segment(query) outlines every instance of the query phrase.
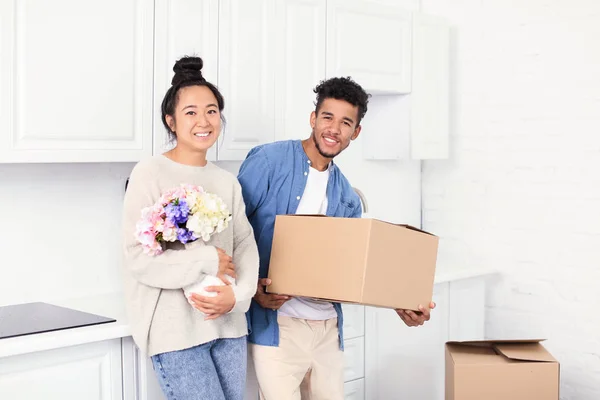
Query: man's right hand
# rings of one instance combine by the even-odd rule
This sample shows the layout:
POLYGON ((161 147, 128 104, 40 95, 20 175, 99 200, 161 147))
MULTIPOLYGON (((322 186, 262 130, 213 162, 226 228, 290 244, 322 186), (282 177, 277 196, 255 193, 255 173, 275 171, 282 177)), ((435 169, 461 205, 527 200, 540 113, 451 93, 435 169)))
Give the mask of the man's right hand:
POLYGON ((271 280, 267 278, 262 278, 264 279, 259 279, 258 284, 257 291, 254 298, 261 307, 270 309, 274 310, 278 310, 283 304, 291 298, 290 296, 279 295, 275 294, 266 293, 263 286, 267 286, 271 284, 271 280))
POLYGON ((229 285, 230 283, 225 276, 225 275, 229 276, 234 279, 236 279, 235 266, 232 261, 232 257, 226 254, 226 252, 222 249, 217 247, 216 249, 218 254, 219 260, 219 267, 217 275, 226 285, 229 285))

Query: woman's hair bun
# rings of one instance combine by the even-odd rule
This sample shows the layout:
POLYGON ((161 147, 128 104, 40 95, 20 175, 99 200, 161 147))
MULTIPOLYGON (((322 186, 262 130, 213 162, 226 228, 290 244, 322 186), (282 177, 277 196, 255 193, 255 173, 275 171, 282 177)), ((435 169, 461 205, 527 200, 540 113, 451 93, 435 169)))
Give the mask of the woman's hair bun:
POLYGON ((178 60, 174 65, 173 70, 175 73, 174 77, 172 78, 171 85, 174 86, 186 81, 204 81, 201 71, 203 66, 203 60, 199 57, 191 57, 187 56, 178 60))

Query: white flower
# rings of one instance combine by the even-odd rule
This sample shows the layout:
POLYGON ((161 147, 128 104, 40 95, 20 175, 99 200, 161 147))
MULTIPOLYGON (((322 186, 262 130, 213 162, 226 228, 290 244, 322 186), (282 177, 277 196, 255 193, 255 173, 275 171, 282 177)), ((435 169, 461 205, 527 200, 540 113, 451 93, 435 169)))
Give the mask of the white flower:
POLYGON ((228 227, 228 222, 232 219, 227 206, 220 197, 210 193, 200 193, 188 202, 192 214, 189 218, 186 224, 187 229, 193 232, 197 237, 201 237, 204 241, 208 241, 211 235, 215 232, 219 233, 228 227))
POLYGON ((171 242, 175 242, 177 239, 177 231, 176 227, 172 226, 165 226, 163 231, 162 236, 165 241, 171 242))

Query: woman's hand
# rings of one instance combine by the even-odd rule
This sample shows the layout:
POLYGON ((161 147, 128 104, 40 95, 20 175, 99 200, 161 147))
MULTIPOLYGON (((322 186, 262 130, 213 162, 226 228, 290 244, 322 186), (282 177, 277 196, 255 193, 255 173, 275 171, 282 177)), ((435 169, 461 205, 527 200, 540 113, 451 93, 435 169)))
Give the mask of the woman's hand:
POLYGON ((223 249, 216 247, 217 252, 219 257, 219 269, 217 275, 223 282, 226 285, 230 285, 229 280, 225 276, 225 275, 229 276, 234 279, 236 279, 235 266, 232 261, 232 257, 226 254, 226 253, 223 249))
POLYGON ((235 305, 236 301, 232 286, 228 285, 222 286, 211 286, 204 289, 208 292, 216 292, 216 297, 211 297, 203 296, 196 293, 193 293, 190 299, 194 307, 206 315, 205 320, 210 320, 215 319, 224 314, 229 312, 235 305))

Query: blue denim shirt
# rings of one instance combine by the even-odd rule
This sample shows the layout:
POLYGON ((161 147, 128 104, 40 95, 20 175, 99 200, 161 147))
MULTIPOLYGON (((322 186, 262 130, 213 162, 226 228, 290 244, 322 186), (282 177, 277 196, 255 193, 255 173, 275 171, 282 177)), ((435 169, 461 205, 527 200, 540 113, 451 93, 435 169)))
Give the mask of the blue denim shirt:
MULTIPOLYGON (((248 218, 254 230, 260 257, 259 278, 267 278, 276 215, 295 214, 305 188, 310 165, 310 161, 298 139, 271 143, 257 146, 250 151, 240 168, 238 178, 241 185, 248 218)), ((359 197, 336 165, 332 162, 327 188, 328 207, 326 212, 327 216, 360 218, 363 213, 359 197)), ((253 298, 247 317, 249 328, 249 342, 269 346, 279 346, 279 327, 277 321, 277 311, 263 308, 253 298)), ((343 349, 343 317, 341 304, 333 302, 338 318, 340 348, 343 349)))

